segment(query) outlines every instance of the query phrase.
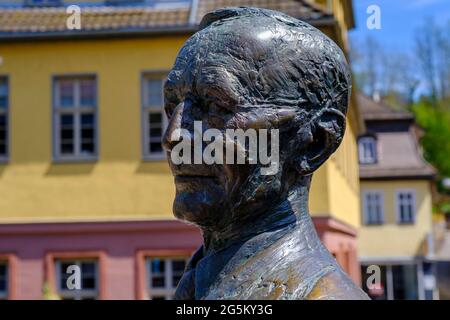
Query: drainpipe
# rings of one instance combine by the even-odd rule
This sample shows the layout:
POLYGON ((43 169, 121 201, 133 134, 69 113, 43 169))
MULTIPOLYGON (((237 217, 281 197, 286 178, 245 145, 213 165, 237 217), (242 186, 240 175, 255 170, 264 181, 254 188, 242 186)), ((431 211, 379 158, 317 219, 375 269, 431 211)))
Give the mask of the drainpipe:
POLYGON ((387 266, 386 264, 386 284, 387 296, 386 294, 387 300, 394 300, 394 285, 393 278, 392 265, 388 264, 387 266))
POLYGON ((434 241, 433 234, 434 233, 431 232, 427 233, 427 251, 426 255, 427 259, 433 259, 435 254, 434 241))
POLYGON ((373 94, 372 98, 375 102, 379 103, 381 101, 381 97, 379 91, 375 91, 373 94))
POLYGON ((198 1, 200 0, 191 0, 191 8, 189 18, 189 23, 190 25, 194 25, 197 23, 196 19, 197 21, 198 5, 198 1))
POLYGON ((423 262, 424 261, 421 260, 417 261, 417 270, 418 288, 418 296, 419 300, 425 300, 425 294, 424 277, 423 266, 423 262))

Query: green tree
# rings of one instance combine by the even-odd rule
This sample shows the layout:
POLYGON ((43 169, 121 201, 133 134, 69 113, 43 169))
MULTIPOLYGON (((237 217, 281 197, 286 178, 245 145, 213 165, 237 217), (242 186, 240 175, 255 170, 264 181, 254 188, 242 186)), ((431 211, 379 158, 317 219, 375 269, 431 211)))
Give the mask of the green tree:
POLYGON ((421 144, 423 148, 425 158, 437 168, 441 177, 450 177, 450 109, 441 102, 437 107, 433 107, 433 104, 430 98, 422 98, 419 102, 414 105, 413 110, 418 124, 423 128, 425 132, 421 140, 421 144))

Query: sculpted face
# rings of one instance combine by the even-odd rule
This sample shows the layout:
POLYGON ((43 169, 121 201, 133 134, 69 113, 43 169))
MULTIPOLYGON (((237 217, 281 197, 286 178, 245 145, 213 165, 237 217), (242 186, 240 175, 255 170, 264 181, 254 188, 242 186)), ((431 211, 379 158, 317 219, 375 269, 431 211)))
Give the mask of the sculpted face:
MULTIPOLYGON (((170 167, 175 178, 176 196, 173 209, 176 216, 205 228, 222 230, 237 221, 250 223, 257 215, 285 197, 290 185, 300 175, 310 174, 336 149, 316 139, 320 145, 313 145, 314 140, 313 125, 316 108, 322 110, 322 97, 308 96, 309 87, 318 85, 309 79, 316 76, 310 56, 316 49, 307 41, 316 30, 311 27, 301 34, 291 30, 287 24, 268 19, 258 19, 258 24, 250 17, 210 25, 197 33, 189 39, 181 50, 165 85, 165 108, 169 123, 163 142, 168 155, 170 167), (175 146, 179 143, 172 135, 177 129, 185 129, 189 134, 185 139, 195 140, 195 121, 201 121, 202 131, 213 128, 225 135, 227 129, 279 129, 279 165, 274 175, 261 175, 261 164, 245 164, 227 163, 224 152, 223 164, 207 164, 203 161, 198 164, 174 164, 170 159, 175 146), (299 37, 312 48, 303 53, 299 37), (301 54, 305 60, 298 59, 301 54), (310 157, 317 160, 309 161, 310 157)), ((248 157, 249 149, 248 144, 241 145, 232 143, 235 153, 244 152, 248 157)), ((271 149, 270 134, 267 141, 271 149)), ((348 92, 348 86, 342 89, 348 92)), ((203 142, 204 149, 208 142, 203 142)))

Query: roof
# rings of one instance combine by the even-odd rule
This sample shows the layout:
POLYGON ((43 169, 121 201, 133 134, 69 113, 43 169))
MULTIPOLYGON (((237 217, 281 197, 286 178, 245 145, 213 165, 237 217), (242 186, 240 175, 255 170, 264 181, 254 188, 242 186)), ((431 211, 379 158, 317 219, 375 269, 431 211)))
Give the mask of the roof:
POLYGON ((414 120, 413 114, 403 111, 394 109, 388 105, 383 101, 377 102, 361 93, 357 94, 358 103, 364 120, 368 121, 373 120, 414 120))
POLYGON ((359 94, 358 98, 359 102, 359 106, 362 111, 363 117, 366 122, 374 120, 389 122, 396 121, 411 120, 409 126, 402 126, 380 127, 379 131, 376 130, 377 127, 372 127, 373 133, 376 137, 377 145, 377 162, 373 164, 360 164, 360 179, 429 179, 433 178, 436 172, 434 168, 423 159, 416 135, 413 129, 413 117, 410 113, 394 110, 384 103, 378 103, 369 98, 359 94), (386 129, 387 128, 392 128, 392 130, 386 129))
POLYGON ((425 161, 421 155, 417 141, 414 135, 411 131, 405 132, 389 132, 377 133, 377 163, 373 164, 360 164, 360 178, 364 179, 415 178, 433 178, 435 174, 434 168, 425 161))
POLYGON ((0 8, 0 39, 25 38, 40 36, 54 36, 106 34, 114 34, 135 32, 139 33, 165 31, 195 31, 204 15, 208 12, 221 7, 244 6, 262 7, 283 12, 289 15, 309 22, 316 25, 333 19, 332 14, 324 9, 306 0, 192 0, 191 5, 177 7, 119 6, 81 7, 81 30, 68 30, 67 25, 68 14, 65 7, 21 8, 0 8))
POLYGON ((332 14, 321 7, 311 2, 304 0, 276 0, 278 1, 270 0, 198 0, 198 9, 195 20, 196 23, 200 23, 203 16, 207 13, 222 7, 235 7, 244 6, 259 7, 273 10, 283 12, 293 17, 312 22, 324 19, 331 18, 332 14))

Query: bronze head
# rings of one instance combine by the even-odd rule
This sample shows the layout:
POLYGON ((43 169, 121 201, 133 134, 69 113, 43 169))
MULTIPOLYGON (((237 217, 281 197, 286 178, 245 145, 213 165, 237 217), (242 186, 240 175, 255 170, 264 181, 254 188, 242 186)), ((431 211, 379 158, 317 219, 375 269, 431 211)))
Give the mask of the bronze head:
POLYGON ((170 122, 162 143, 168 154, 170 167, 175 177, 176 195, 173 208, 175 216, 201 227, 204 243, 191 259, 174 296, 179 299, 304 299, 309 297, 342 298, 368 298, 363 292, 355 286, 318 239, 308 212, 308 194, 312 173, 324 163, 337 148, 343 139, 345 128, 345 119, 351 87, 350 71, 344 55, 337 45, 322 33, 308 24, 278 12, 254 8, 228 8, 215 11, 204 17, 199 31, 189 38, 179 53, 165 86, 165 109, 170 122), (270 169, 267 161, 254 161, 258 157, 267 160, 258 152, 262 149, 270 153, 270 169), (214 156, 214 161, 201 158, 207 151, 214 156), (245 134, 237 139, 228 132, 245 134), (252 136, 255 131, 262 134, 252 136))
POLYGON ((262 175, 260 171, 261 164, 196 164, 171 165, 175 180, 177 192, 173 210, 177 217, 194 223, 205 229, 227 229, 232 224, 255 220, 262 211, 286 198, 288 190, 302 177, 310 176, 338 147, 344 135, 346 113, 351 85, 349 69, 344 55, 337 45, 314 27, 278 12, 252 8, 231 8, 218 10, 205 16, 201 24, 201 30, 192 36, 181 49, 165 86, 165 108, 170 122, 164 141, 164 146, 169 154, 179 141, 172 141, 170 136, 175 128, 184 128, 194 133, 194 121, 202 121, 203 129, 215 128, 223 132, 227 129, 279 129, 279 168, 275 175, 262 175))

